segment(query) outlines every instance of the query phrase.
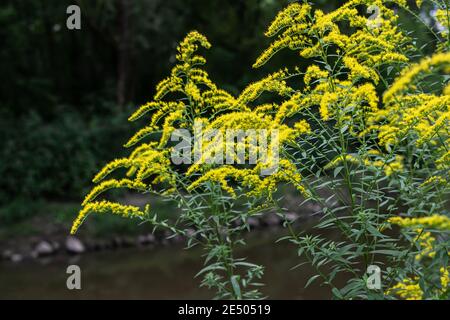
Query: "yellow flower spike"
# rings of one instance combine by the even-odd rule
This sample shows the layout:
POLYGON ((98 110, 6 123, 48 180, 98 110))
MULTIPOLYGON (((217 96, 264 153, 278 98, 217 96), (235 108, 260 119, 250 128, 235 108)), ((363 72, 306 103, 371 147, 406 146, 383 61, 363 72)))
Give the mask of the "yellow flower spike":
POLYGON ((163 80, 157 85, 156 89, 156 93, 154 97, 155 102, 156 101, 160 100, 166 96, 167 94, 175 92, 183 92, 183 79, 174 75, 163 80))
POLYGON ((423 229, 417 229, 416 232, 418 235, 416 242, 420 248, 420 252, 415 256, 416 261, 419 261, 423 258, 430 257, 428 258, 433 258, 436 254, 435 250, 434 249, 434 244, 436 240, 432 235, 430 232, 423 232, 423 229))
POLYGON ((259 81, 251 84, 246 87, 242 92, 238 98, 236 102, 240 105, 244 105, 256 100, 264 92, 273 92, 278 94, 281 96, 288 96, 294 92, 294 89, 293 89, 287 85, 285 80, 288 76, 287 72, 281 70, 277 72, 272 74, 271 74, 259 81))
POLYGON ((441 33, 444 37, 448 35, 449 29, 449 23, 448 14, 447 10, 439 9, 436 13, 436 18, 439 22, 443 28, 441 29, 441 33))
POLYGON ((330 107, 336 107, 335 105, 337 104, 339 99, 339 95, 335 92, 326 92, 323 96, 320 103, 320 107, 319 110, 322 120, 327 121, 329 120, 331 115, 332 111, 330 113, 330 107))
POLYGON ((176 128, 173 126, 174 122, 178 121, 182 119, 185 111, 184 107, 174 112, 173 112, 166 117, 164 122, 162 135, 158 147, 160 148, 164 147, 170 138, 170 136, 172 133, 176 128))
POLYGON ((359 78, 371 79, 372 80, 376 83, 378 83, 379 79, 379 78, 378 74, 371 69, 371 68, 364 66, 358 62, 356 58, 346 56, 342 59, 346 67, 350 69, 350 78, 351 80, 355 80, 359 78))
POLYGON ((300 120, 294 124, 294 127, 297 132, 297 134, 304 134, 311 133, 311 128, 309 124, 306 120, 300 120))
POLYGON ((450 279, 450 267, 444 268, 445 267, 441 267, 440 270, 441 277, 440 278, 441 283, 442 291, 445 292, 449 289, 450 279))
POLYGON ((443 94, 446 95, 450 95, 450 82, 443 90, 443 94))
POLYGON ((315 79, 325 79, 328 77, 329 73, 328 71, 324 70, 322 70, 319 66, 315 65, 312 65, 307 68, 307 69, 304 76, 304 81, 305 85, 310 85, 311 81, 315 79))
POLYGON ((385 294, 397 294, 400 298, 408 300, 423 300, 423 292, 418 282, 419 281, 417 277, 413 278, 406 278, 392 287, 387 290, 385 294))
POLYGON ((410 67, 404 70, 394 83, 385 93, 383 99, 386 104, 394 100, 394 97, 399 94, 408 89, 408 87, 415 81, 413 81, 416 76, 422 73, 427 73, 431 71, 433 67, 445 66, 450 64, 450 53, 440 53, 428 58, 427 58, 416 64, 411 65, 410 67))
POLYGON ((135 165, 134 161, 127 158, 123 158, 121 159, 117 159, 109 163, 104 167, 102 169, 93 179, 92 181, 95 183, 99 182, 112 172, 117 169, 122 167, 124 168, 128 168, 131 166, 135 165))
POLYGON ((180 44, 177 49, 178 53, 176 57, 180 62, 184 62, 192 65, 193 59, 193 55, 197 50, 199 45, 200 45, 208 50, 211 46, 206 37, 196 31, 191 31, 180 44))
POLYGON ((150 135, 155 132, 155 128, 152 126, 148 126, 141 129, 129 139, 129 141, 123 146, 126 147, 130 147, 136 144, 146 137, 150 135))
POLYGON ((388 219, 389 223, 397 225, 401 227, 409 227, 407 228, 416 227, 423 227, 441 230, 450 230, 450 217, 443 215, 434 214, 426 217, 414 218, 392 217, 388 219))
POLYGON ((447 179, 441 176, 432 176, 429 178, 424 182, 420 185, 421 188, 426 187, 430 185, 440 185, 440 184, 444 185, 448 183, 447 179))
POLYGON ((290 26, 295 22, 302 21, 304 20, 311 9, 311 5, 307 4, 292 3, 283 10, 279 12, 274 20, 270 25, 265 33, 266 37, 271 37, 279 33, 283 29, 290 26))
POLYGON ((92 202, 85 205, 79 213, 77 217, 73 223, 70 233, 75 234, 80 226, 83 222, 89 213, 94 212, 100 214, 110 213, 121 216, 127 218, 133 218, 137 217, 141 218, 145 215, 138 207, 126 205, 122 205, 106 201, 102 201, 98 202, 92 202))
POLYGON ((110 189, 122 188, 126 188, 136 190, 145 191, 147 186, 143 183, 139 181, 133 181, 129 179, 124 179, 118 180, 114 179, 110 179, 101 183, 92 189, 89 193, 85 198, 82 204, 83 206, 95 199, 99 195, 104 192, 110 189))

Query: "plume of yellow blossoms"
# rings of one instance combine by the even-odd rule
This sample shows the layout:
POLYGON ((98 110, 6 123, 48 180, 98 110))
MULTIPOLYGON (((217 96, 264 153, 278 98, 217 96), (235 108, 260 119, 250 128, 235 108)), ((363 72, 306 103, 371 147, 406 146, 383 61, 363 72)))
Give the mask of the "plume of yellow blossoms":
POLYGON ((78 216, 73 223, 71 230, 71 234, 75 234, 78 229, 86 217, 90 212, 95 212, 99 214, 111 213, 117 215, 128 218, 143 218, 146 214, 137 207, 126 205, 120 205, 120 204, 107 201, 101 201, 99 202, 90 202, 83 207, 78 216))
MULTIPOLYGON (((264 105, 265 110, 276 114, 275 118, 279 123, 309 108, 317 107, 322 121, 337 120, 341 126, 347 123, 351 133, 356 133, 361 130, 356 127, 356 123, 361 123, 367 113, 374 114, 379 111, 379 99, 375 87, 379 80, 380 69, 386 65, 402 64, 409 61, 404 53, 409 40, 397 27, 398 18, 394 11, 386 5, 385 1, 377 0, 351 0, 329 13, 324 13, 305 1, 293 3, 279 13, 268 27, 265 36, 276 38, 256 61, 254 67, 261 67, 274 55, 281 50, 287 48, 297 51, 301 57, 313 59, 304 73, 297 67, 294 74, 283 69, 252 85, 257 88, 258 96, 266 86, 267 80, 275 90, 268 90, 277 93, 285 99, 281 104, 264 105), (379 8, 379 15, 376 26, 372 26, 373 21, 361 13, 360 7, 369 9, 375 5, 379 8), (297 90, 286 88, 286 81, 295 76, 303 75, 304 89, 297 90), (342 25, 350 25, 352 32, 342 30, 342 25), (334 60, 329 58, 331 52, 338 57, 334 60), (320 64, 316 62, 322 60, 320 64)), ((401 6, 406 6, 406 1, 390 1, 401 6)))
MULTIPOLYGON (((414 258, 418 261, 424 258, 432 258, 436 255, 435 246, 436 239, 431 232, 425 231, 425 229, 450 231, 450 218, 447 216, 434 214, 434 215, 418 218, 392 217, 388 219, 389 223, 397 225, 403 228, 411 228, 416 233, 415 242, 420 250, 414 258)), ((420 278, 416 276, 414 277, 405 278, 392 287, 387 290, 385 294, 397 294, 400 298, 410 300, 421 300, 424 294, 419 284, 420 278)), ((440 277, 441 288, 438 290, 440 294, 447 292, 449 281, 449 273, 450 267, 441 267, 439 271, 441 276, 440 277)))
POLYGON ((399 282, 395 285, 387 290, 386 293, 387 295, 396 294, 401 298, 407 300, 423 300, 423 292, 419 284, 419 280, 418 276, 413 278, 406 278, 399 282))
MULTIPOLYGON (((291 95, 293 91, 283 80, 287 72, 281 71, 266 78, 260 83, 249 85, 237 98, 216 86, 205 71, 199 67, 206 62, 202 56, 195 54, 200 47, 209 48, 210 44, 204 36, 195 31, 188 34, 178 47, 177 64, 172 70, 170 76, 160 82, 157 86, 153 101, 140 106, 129 118, 130 122, 145 118, 149 123, 130 138, 124 147, 135 147, 129 157, 115 160, 106 165, 92 180, 98 184, 84 199, 80 213, 74 224, 71 232, 75 233, 86 215, 92 212, 104 212, 108 210, 116 214, 129 217, 140 216, 137 211, 133 214, 129 214, 131 208, 118 205, 92 202, 106 191, 111 189, 124 188, 141 192, 153 191, 165 195, 179 189, 190 191, 200 188, 207 182, 217 183, 233 196, 236 192, 230 186, 231 179, 248 189, 247 195, 257 196, 268 195, 276 190, 277 182, 288 181, 294 183, 300 191, 304 192, 301 182, 301 178, 293 163, 286 159, 277 159, 274 147, 281 143, 288 143, 299 135, 310 133, 309 124, 303 120, 298 121, 290 126, 284 124, 272 114, 270 108, 259 106, 253 109, 247 105, 256 99, 265 91, 276 92, 281 95, 291 95), (217 152, 223 152, 227 143, 204 142, 201 146, 201 158, 184 171, 171 163, 172 146, 168 142, 175 129, 187 129, 195 132, 197 123, 203 123, 205 132, 217 129, 224 137, 227 130, 264 130, 269 133, 276 130, 278 134, 276 141, 270 139, 260 146, 256 146, 258 154, 268 148, 267 156, 254 164, 245 168, 225 166, 208 162, 217 152), (127 178, 102 180, 119 169, 126 169, 127 178), (277 164, 280 170, 267 177, 261 176, 261 171, 270 167, 277 164)), ((249 139, 242 141, 233 141, 229 143, 234 150, 254 147, 249 139)))
MULTIPOLYGON (((356 134, 360 131, 355 124, 363 123, 367 113, 374 114, 379 111, 380 100, 376 91, 380 70, 384 65, 402 64, 409 61, 404 52, 409 40, 397 27, 397 17, 393 10, 386 5, 385 1, 351 0, 329 14, 316 9, 306 1, 293 3, 279 13, 267 29, 265 36, 275 38, 268 48, 259 56, 253 67, 260 67, 267 63, 273 55, 286 48, 297 51, 301 57, 311 59, 311 63, 304 73, 297 67, 294 73, 284 69, 274 73, 251 85, 244 91, 239 100, 248 103, 254 102, 265 91, 277 93, 284 101, 279 104, 275 103, 256 106, 255 111, 275 115, 273 120, 278 126, 294 116, 303 115, 305 109, 317 108, 322 121, 336 120, 339 125, 348 127, 350 133, 356 134), (375 4, 379 9, 379 18, 376 25, 360 11, 361 7, 368 9, 375 4), (291 78, 303 75, 304 88, 300 90, 289 87, 288 83, 291 78), (342 30, 342 25, 350 25, 352 32, 342 30), (330 53, 336 53, 337 59, 333 61, 329 59, 330 53)), ((401 158, 396 158, 394 162, 384 165, 380 162, 370 161, 370 165, 384 167, 386 175, 402 169, 401 158)), ((401 6, 406 6, 406 1, 391 1, 401 6)), ((367 158, 361 162, 369 165, 367 158)))
MULTIPOLYGON (((444 86, 441 92, 425 92, 418 84, 420 80, 427 76, 433 75, 438 76, 446 75, 450 70, 450 53, 438 53, 406 68, 385 93, 383 97, 384 107, 369 114, 367 121, 368 126, 363 134, 370 131, 377 131, 379 144, 390 150, 395 145, 401 144, 402 139, 409 134, 414 138, 418 147, 428 145, 433 150, 437 169, 441 171, 444 176, 449 174, 450 166, 450 138, 449 134, 450 124, 450 97, 449 92, 444 86)), ((438 178, 429 177, 444 183, 448 179, 444 177, 438 178)))
POLYGON ((408 228, 413 229, 417 236, 415 240, 417 244, 421 251, 415 256, 416 260, 420 260, 425 257, 433 258, 436 253, 434 247, 436 240, 433 236, 431 232, 423 231, 426 229, 448 231, 450 231, 450 218, 445 215, 439 215, 435 214, 430 216, 416 218, 398 217, 392 217, 388 219, 388 223, 400 226, 402 228, 408 228))
POLYGON ((443 37, 447 37, 449 33, 449 28, 450 22, 449 16, 448 9, 438 9, 436 12, 436 18, 440 24, 441 26, 441 30, 440 30, 443 37))
POLYGON ((187 35, 177 48, 178 52, 176 58, 178 63, 171 71, 170 76, 160 82, 156 87, 156 92, 152 101, 140 106, 129 118, 130 122, 143 118, 149 122, 128 140, 125 146, 134 148, 129 157, 115 160, 109 163, 94 177, 93 182, 98 183, 85 198, 78 216, 73 225, 70 233, 75 233, 86 216, 91 212, 98 213, 110 212, 125 217, 143 217, 144 213, 138 208, 105 201, 94 201, 104 192, 111 189, 124 188, 140 192, 154 191, 163 194, 172 193, 177 187, 177 173, 170 160, 171 148, 168 144, 171 133, 178 128, 192 128, 194 119, 201 117, 205 114, 220 112, 228 108, 234 110, 241 110, 236 99, 226 92, 217 88, 204 70, 199 67, 207 62, 202 56, 195 54, 200 47, 209 48, 210 44, 206 38, 195 30, 187 35), (102 180, 120 169, 126 169, 127 178, 102 180), (144 143, 144 139, 151 140, 144 143))
POLYGON ((447 216, 434 214, 434 215, 423 217, 418 218, 396 217, 392 217, 388 219, 389 223, 397 225, 401 227, 419 227, 450 231, 450 218, 447 216))
MULTIPOLYGON (((396 295, 402 299, 409 300, 422 300, 424 297, 424 293, 420 285, 420 277, 406 277, 401 281, 396 284, 390 288, 384 293, 387 295, 396 295)), ((441 267, 439 271, 440 275, 440 286, 442 287, 435 290, 438 295, 444 294, 448 293, 450 280, 449 274, 450 272, 450 267, 445 268, 441 267)))
POLYGON ((403 163, 403 157, 397 155, 391 160, 381 158, 381 154, 373 152, 373 150, 369 150, 365 156, 361 156, 350 154, 344 155, 340 155, 335 158, 326 165, 324 169, 328 170, 336 167, 340 163, 344 161, 356 165, 362 165, 369 168, 381 168, 384 172, 387 177, 397 172, 401 172, 404 168, 403 163), (372 156, 376 159, 371 159, 372 156))

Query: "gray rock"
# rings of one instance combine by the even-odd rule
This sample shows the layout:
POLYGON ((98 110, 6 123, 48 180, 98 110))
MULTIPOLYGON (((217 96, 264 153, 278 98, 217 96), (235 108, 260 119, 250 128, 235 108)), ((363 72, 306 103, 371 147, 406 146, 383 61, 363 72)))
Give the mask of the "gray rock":
POLYGON ((189 228, 185 230, 186 237, 190 238, 190 237, 194 236, 195 232, 195 230, 191 228, 189 228))
POLYGON ((273 213, 269 213, 271 214, 266 215, 264 219, 264 223, 268 226, 275 226, 280 225, 281 221, 279 216, 273 213))
POLYGON ((289 212, 285 214, 285 217, 287 221, 292 222, 293 222, 299 218, 299 215, 297 213, 293 212, 289 212))
POLYGON ((13 252, 11 250, 7 249, 8 250, 4 250, 2 253, 1 257, 6 260, 7 259, 9 260, 13 254, 13 252))
POLYGON ((174 243, 181 243, 185 241, 185 238, 182 236, 178 234, 176 235, 175 235, 171 238, 169 239, 174 243))
POLYGON ((318 204, 312 203, 308 203, 306 206, 306 207, 310 212, 315 213, 322 211, 322 207, 318 204))
POLYGON ((51 246, 52 244, 53 249, 55 252, 60 250, 61 247, 60 243, 56 241, 52 241, 51 246))
POLYGON ((259 219, 258 219, 254 217, 249 217, 251 218, 248 218, 247 222, 250 227, 250 228, 254 229, 252 228, 258 228, 260 226, 260 222, 259 219))
POLYGON ((21 254, 15 253, 16 254, 12 254, 10 259, 11 259, 12 262, 17 263, 22 261, 23 260, 23 256, 21 254))
POLYGON ((85 252, 85 247, 81 241, 77 238, 73 236, 70 236, 66 238, 65 244, 65 248, 67 252, 74 254, 80 254, 85 252))
POLYGON ((50 243, 46 241, 40 241, 36 246, 34 249, 34 252, 39 256, 46 256, 51 255, 54 251, 54 249, 50 243))
POLYGON ((155 237, 152 233, 145 235, 140 235, 138 238, 138 242, 140 245, 144 245, 153 244, 155 241, 155 237))

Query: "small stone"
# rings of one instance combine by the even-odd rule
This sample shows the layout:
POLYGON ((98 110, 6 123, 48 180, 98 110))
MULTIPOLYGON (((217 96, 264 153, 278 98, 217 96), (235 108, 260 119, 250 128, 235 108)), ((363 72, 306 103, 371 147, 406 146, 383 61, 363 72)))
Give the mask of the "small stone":
POLYGON ((8 250, 4 250, 2 253, 2 259, 11 259, 11 258, 13 254, 13 252, 11 250, 7 249, 8 250))
POLYGON ((147 239, 145 235, 139 235, 137 239, 138 244, 143 245, 147 244, 146 241, 147 243, 147 239))
POLYGON ((280 217, 277 215, 273 213, 272 214, 268 214, 264 219, 264 223, 268 226, 276 226, 280 224, 280 217))
POLYGON ((287 221, 292 222, 293 222, 299 218, 299 215, 297 213, 291 212, 289 212, 285 214, 285 217, 287 221))
POLYGON ((178 234, 174 236, 171 239, 172 242, 177 243, 181 243, 185 241, 185 238, 182 236, 178 234))
POLYGON ((67 236, 65 243, 65 247, 66 251, 72 254, 81 254, 81 253, 85 252, 85 247, 81 241, 77 238, 73 236, 69 236, 68 238, 67 236))
POLYGON ((154 243, 155 241, 156 240, 154 235, 150 233, 150 234, 147 235, 147 241, 150 243, 154 243))
POLYGON ((190 237, 194 236, 195 232, 195 230, 191 228, 189 228, 185 230, 186 237, 190 238, 190 237))
POLYGON ((52 241, 51 245, 52 245, 54 251, 59 251, 61 247, 60 243, 56 241, 52 241))
POLYGON ((12 254, 10 259, 11 259, 12 262, 17 263, 22 261, 23 260, 23 256, 21 254, 15 253, 16 254, 12 254))
POLYGON ((254 229, 252 228, 258 228, 260 226, 260 222, 259 219, 252 217, 251 217, 247 219, 247 222, 250 227, 250 228, 254 229))
POLYGON ((53 247, 52 246, 49 242, 45 241, 40 241, 36 246, 34 250, 35 253, 39 256, 46 256, 51 255, 54 251, 53 247))
POLYGON ((140 245, 144 245, 153 244, 155 241, 155 237, 152 233, 145 235, 140 235, 138 238, 138 242, 140 245))
POLYGON ((168 230, 165 230, 163 234, 164 236, 164 238, 168 239, 173 237, 174 235, 174 233, 168 230))

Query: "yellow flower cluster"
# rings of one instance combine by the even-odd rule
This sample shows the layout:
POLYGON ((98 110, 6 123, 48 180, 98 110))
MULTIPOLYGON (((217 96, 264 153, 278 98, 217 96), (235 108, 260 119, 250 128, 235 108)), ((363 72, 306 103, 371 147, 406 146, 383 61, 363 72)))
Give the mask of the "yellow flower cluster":
POLYGON ((446 185, 448 184, 448 180, 443 177, 439 176, 432 176, 429 178, 419 186, 421 187, 425 187, 431 185, 440 185, 438 184, 446 185))
MULTIPOLYGON (((420 278, 416 276, 414 277, 407 277, 390 288, 384 294, 389 295, 394 294, 403 299, 408 300, 422 300, 425 294, 419 284, 420 278)), ((439 271, 440 275, 440 285, 441 287, 437 289, 438 294, 442 294, 448 292, 450 280, 449 273, 450 275, 450 267, 441 267, 439 271)))
POLYGON ((449 32, 449 28, 450 22, 449 14, 448 10, 440 9, 436 11, 436 18, 440 24, 442 28, 441 31, 442 36, 446 37, 447 36, 449 32))
POLYGON ((304 76, 304 82, 306 86, 310 85, 312 80, 320 80, 327 79, 329 75, 329 71, 323 70, 318 66, 316 65, 312 65, 307 68, 307 69, 304 76))
POLYGON ((389 223, 397 225, 401 227, 421 227, 441 230, 445 230, 450 231, 450 218, 447 216, 434 214, 434 215, 424 217, 416 218, 391 217, 388 220, 389 223))
POLYGON ((414 86, 415 82, 415 78, 422 74, 428 74, 440 69, 448 69, 450 62, 450 53, 439 53, 424 59, 417 64, 413 64, 407 68, 403 70, 401 74, 397 79, 385 93, 383 99, 385 104, 395 103, 403 94, 407 93, 411 93, 410 90, 414 90, 416 87, 414 86))
POLYGON ((85 198, 82 204, 83 207, 73 225, 72 232, 76 231, 86 215, 92 212, 111 212, 129 217, 140 216, 137 208, 106 202, 93 202, 100 194, 110 189, 125 188, 141 192, 151 191, 155 185, 160 189, 162 193, 171 193, 177 186, 176 174, 170 163, 170 149, 167 145, 171 134, 176 128, 191 128, 194 117, 218 108, 216 104, 221 103, 220 109, 227 109, 234 110, 237 104, 235 99, 212 83, 206 72, 198 67, 206 62, 203 57, 195 54, 199 47, 209 48, 210 44, 204 36, 195 31, 188 34, 178 47, 178 53, 176 57, 179 63, 172 69, 170 76, 162 81, 157 85, 154 100, 141 106, 129 117, 129 121, 135 121, 151 113, 148 124, 131 137, 125 146, 129 147, 139 144, 131 153, 129 157, 115 160, 108 164, 94 177, 93 181, 99 184, 92 189, 85 198), (105 177, 120 168, 126 168, 128 178, 119 180, 111 179, 101 182, 105 177), (144 138, 150 138, 154 141, 147 143, 141 143, 144 138), (163 101, 162 99, 169 96, 176 98, 171 101, 163 101))
POLYGON ((277 113, 277 105, 248 106, 264 92, 276 93, 283 97, 291 97, 295 91, 287 85, 286 78, 292 76, 285 70, 279 71, 245 88, 237 98, 216 86, 209 78, 208 74, 197 66, 205 64, 205 58, 195 54, 199 47, 209 48, 210 44, 205 37, 196 32, 192 32, 179 44, 177 57, 178 63, 172 70, 170 76, 157 85, 154 100, 139 107, 130 117, 130 121, 147 118, 147 124, 130 138, 125 147, 136 146, 129 157, 115 160, 106 165, 93 179, 95 183, 99 183, 85 198, 79 217, 76 221, 75 231, 88 212, 99 210, 105 211, 104 206, 93 205, 95 199, 104 192, 111 189, 122 188, 138 191, 151 191, 166 194, 183 187, 191 181, 188 191, 199 188, 206 182, 219 183, 225 191, 235 195, 238 188, 245 187, 247 195, 256 196, 269 195, 275 191, 278 183, 282 181, 293 183, 302 193, 307 194, 301 183, 301 177, 294 164, 287 159, 278 159, 278 148, 281 144, 290 143, 300 135, 310 133, 311 129, 306 120, 299 120, 289 125, 283 123, 284 118, 277 113), (187 129, 196 132, 196 126, 201 123, 205 134, 217 130, 224 138, 227 130, 260 130, 265 133, 259 137, 263 143, 255 144, 249 137, 241 141, 228 141, 218 144, 215 138, 200 145, 201 158, 182 172, 173 166, 170 160, 171 147, 169 143, 171 134, 177 129, 187 129), (229 150, 238 150, 243 149, 248 151, 244 158, 248 160, 251 153, 258 154, 257 162, 243 166, 224 166, 211 161, 218 154, 229 150), (127 169, 127 179, 111 179, 101 182, 106 176, 121 168, 127 169), (273 168, 274 172, 268 176, 261 173, 273 168), (183 174, 183 185, 179 184, 180 174, 183 174), (238 184, 228 185, 229 178, 238 184), (273 131, 277 133, 275 137, 270 136, 273 131), (144 139, 151 142, 143 143, 144 139))
MULTIPOLYGON (((265 50, 257 60, 253 67, 258 67, 264 64, 275 54, 286 47, 295 50, 299 50, 301 56, 308 58, 324 55, 326 50, 331 46, 344 53, 344 59, 351 72, 351 78, 365 77, 377 81, 378 77, 376 69, 380 64, 387 63, 404 62, 408 60, 399 48, 406 42, 406 37, 399 32, 396 27, 397 18, 392 9, 388 8, 384 2, 380 0, 371 1, 365 0, 350 0, 337 9, 329 13, 324 13, 320 10, 313 10, 310 4, 293 3, 279 13, 267 30, 266 36, 271 37, 278 35, 277 39, 265 50), (381 26, 374 28, 368 28, 371 24, 371 20, 360 13, 357 8, 362 5, 368 7, 375 4, 380 10, 379 22, 381 26), (339 23, 348 22, 356 31, 349 35, 340 30, 339 23)), ((405 6, 405 1, 393 1, 402 6, 405 6)))
MULTIPOLYGON (((431 231, 425 231, 425 229, 450 231, 450 219, 448 216, 435 214, 430 216, 417 218, 392 217, 388 219, 388 223, 394 224, 404 228, 411 228, 417 236, 415 238, 415 244, 419 250, 415 257, 415 261, 420 261, 424 258, 434 258, 436 255, 436 251, 435 246, 436 240, 431 231)), ((387 291, 386 294, 395 294, 404 299, 410 299, 419 300, 423 298, 423 293, 419 285, 419 277, 412 278, 405 278, 387 291)), ((440 275, 441 288, 439 289, 439 293, 443 293, 448 290, 449 278, 449 268, 441 267, 440 270, 441 277, 440 275)))
POLYGON ((443 291, 448 291, 450 286, 449 287, 450 281, 450 267, 444 268, 445 267, 441 267, 440 270, 441 278, 440 276, 441 286, 443 291))
POLYGON ((294 92, 292 88, 287 85, 285 80, 289 75, 286 70, 282 70, 272 74, 271 74, 259 81, 251 84, 245 88, 237 99, 237 103, 240 105, 244 104, 244 105, 254 101, 264 92, 272 92, 284 97, 288 96, 294 92))
POLYGON ((186 174, 192 175, 201 173, 201 177, 194 181, 188 188, 192 190, 207 182, 214 181, 219 183, 225 191, 234 196, 236 195, 235 191, 226 180, 231 179, 238 183, 247 189, 247 195, 257 196, 274 193, 277 183, 281 181, 294 182, 303 194, 305 189, 300 185, 301 178, 296 169, 294 164, 283 158, 279 159, 278 149, 281 145, 292 142, 300 135, 311 133, 311 128, 305 120, 300 120, 294 123, 292 127, 278 122, 271 115, 254 111, 241 111, 223 114, 209 123, 205 123, 204 133, 215 132, 219 140, 204 141, 202 145, 201 159, 189 167, 186 174), (240 160, 249 160, 252 155, 257 156, 252 159, 257 161, 249 167, 215 166, 213 159, 218 155, 226 155, 227 159, 231 159, 238 164, 240 160), (244 136, 237 140, 228 141, 227 133, 234 132, 244 132, 244 136), (271 169, 275 168, 273 173, 266 177, 263 177, 262 171, 271 169), (244 150, 244 159, 239 159, 236 153, 240 150, 244 150), (277 134, 272 136, 273 132, 277 134))
POLYGON ((129 179, 124 179, 118 180, 114 179, 110 179, 101 183, 92 189, 89 193, 85 198, 82 204, 83 206, 87 204, 93 200, 99 195, 104 192, 110 189, 127 188, 127 189, 145 191, 147 185, 139 181, 133 181, 129 179))
POLYGON ((99 202, 91 202, 84 206, 76 219, 73 223, 70 233, 74 235, 86 217, 89 213, 93 212, 101 214, 110 213, 121 216, 127 218, 134 218, 136 217, 141 218, 146 214, 137 207, 126 205, 119 205, 121 204, 105 201, 99 202))
POLYGON ((419 280, 418 276, 413 278, 406 278, 392 287, 387 290, 386 293, 387 295, 394 294, 398 295, 401 298, 407 300, 423 300, 423 292, 419 284, 419 280))
POLYGON ((420 252, 414 258, 418 261, 425 257, 432 258, 436 255, 435 248, 434 250, 434 245, 436 241, 435 237, 432 236, 431 232, 423 232, 423 229, 417 229, 414 231, 418 234, 416 242, 420 249, 420 252))
POLYGON ((386 176, 390 176, 394 173, 397 173, 403 171, 403 157, 397 156, 392 160, 382 159, 378 153, 372 152, 369 150, 368 154, 362 157, 357 155, 348 154, 338 156, 329 162, 324 168, 324 169, 328 170, 336 167, 340 163, 344 162, 350 163, 356 165, 363 165, 369 168, 379 168, 383 169, 386 176), (371 157, 376 157, 377 160, 372 160, 371 157))
MULTIPOLYGON (((313 62, 304 73, 305 88, 301 91, 295 91, 286 87, 284 80, 294 76, 285 70, 275 73, 275 90, 266 88, 265 81, 272 83, 274 76, 271 75, 255 84, 258 89, 246 102, 251 101, 258 97, 262 91, 276 91, 289 98, 279 105, 275 104, 270 106, 270 110, 277 113, 277 121, 290 117, 306 108, 317 107, 323 122, 334 119, 341 123, 348 123, 352 134, 360 130, 351 124, 360 122, 366 112, 374 113, 378 111, 379 99, 374 85, 379 82, 379 70, 383 65, 404 63, 409 60, 404 54, 408 38, 397 29, 397 14, 381 0, 350 0, 337 9, 329 13, 316 10, 308 3, 293 3, 278 14, 265 33, 269 37, 279 36, 260 56, 253 67, 260 67, 279 51, 285 48, 299 51, 301 57, 324 61, 327 70, 322 69, 323 65, 313 62), (379 9, 379 27, 370 27, 372 21, 361 13, 360 7, 369 7, 375 4, 379 9), (339 58, 333 67, 327 59, 328 51, 336 51, 339 58), (345 32, 340 29, 347 23, 353 28, 353 32, 345 32)), ((406 6, 406 1, 392 1, 401 6, 406 6)), ((297 67, 296 74, 301 74, 297 67)))
POLYGON ((261 164, 252 169, 241 169, 230 166, 222 166, 208 171, 195 181, 188 187, 188 190, 192 190, 199 187, 203 184, 212 182, 219 183, 222 189, 234 197, 236 196, 235 188, 231 187, 229 182, 233 181, 238 183, 247 190, 246 194, 249 196, 255 196, 257 197, 266 196, 270 198, 275 191, 279 182, 285 182, 293 184, 299 192, 308 197, 308 193, 302 184, 302 178, 294 164, 286 159, 280 159, 276 172, 266 177, 261 177, 260 172, 262 168, 261 164))
POLYGON ((417 146, 429 145, 433 150, 436 167, 442 170, 443 175, 447 174, 450 168, 450 158, 449 154, 450 142, 449 132, 450 126, 450 97, 443 86, 441 95, 434 92, 426 93, 418 84, 420 80, 429 75, 439 76, 447 74, 450 67, 450 53, 438 53, 406 68, 383 95, 383 107, 368 114, 366 130, 359 134, 363 135, 372 131, 377 132, 379 144, 391 151, 393 146, 400 144, 407 135, 411 135, 415 140, 417 146))

